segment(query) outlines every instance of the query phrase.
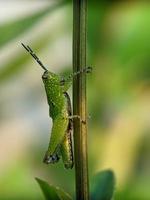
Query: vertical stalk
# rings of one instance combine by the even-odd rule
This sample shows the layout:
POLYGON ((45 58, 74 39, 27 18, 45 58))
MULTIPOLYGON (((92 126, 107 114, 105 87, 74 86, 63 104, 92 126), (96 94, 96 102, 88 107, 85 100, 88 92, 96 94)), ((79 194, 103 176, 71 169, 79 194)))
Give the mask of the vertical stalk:
MULTIPOLYGON (((79 119, 75 119, 74 122, 74 143, 75 165, 76 187, 76 199, 79 200, 88 200, 89 198, 89 190, 88 169, 87 146, 87 124, 82 123, 79 119)), ((81 70, 86 67, 86 30, 87 0, 73 0, 73 72, 76 72, 81 70)), ((86 73, 82 73, 74 77, 73 86, 73 113, 74 115, 78 115, 80 116, 82 120, 87 121, 86 100, 86 73)))

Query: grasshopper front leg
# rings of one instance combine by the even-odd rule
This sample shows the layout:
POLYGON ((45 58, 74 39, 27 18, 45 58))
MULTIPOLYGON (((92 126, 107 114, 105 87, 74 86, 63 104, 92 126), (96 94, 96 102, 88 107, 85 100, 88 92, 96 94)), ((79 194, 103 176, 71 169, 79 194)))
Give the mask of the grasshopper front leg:
POLYGON ((69 75, 68 77, 64 78, 63 77, 60 81, 60 85, 62 86, 64 92, 67 92, 71 85, 72 85, 73 77, 79 75, 77 74, 86 73, 91 73, 92 71, 92 67, 86 67, 81 70, 76 72, 73 72, 75 73, 69 75))

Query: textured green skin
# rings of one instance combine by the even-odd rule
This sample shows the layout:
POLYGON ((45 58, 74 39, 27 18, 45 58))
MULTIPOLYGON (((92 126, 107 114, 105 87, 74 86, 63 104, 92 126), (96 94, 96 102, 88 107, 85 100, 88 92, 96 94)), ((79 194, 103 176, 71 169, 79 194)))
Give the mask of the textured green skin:
POLYGON ((61 85, 60 80, 61 80, 59 76, 51 72, 47 71, 45 71, 42 77, 46 92, 48 104, 49 104, 49 114, 52 119, 53 123, 50 139, 49 146, 44 158, 44 162, 48 164, 57 162, 60 155, 62 156, 62 159, 66 168, 72 168, 73 166, 73 162, 71 138, 71 129, 68 129, 70 121, 69 116, 68 107, 68 103, 66 98, 64 94, 69 88, 72 82, 72 81, 65 82, 61 85))

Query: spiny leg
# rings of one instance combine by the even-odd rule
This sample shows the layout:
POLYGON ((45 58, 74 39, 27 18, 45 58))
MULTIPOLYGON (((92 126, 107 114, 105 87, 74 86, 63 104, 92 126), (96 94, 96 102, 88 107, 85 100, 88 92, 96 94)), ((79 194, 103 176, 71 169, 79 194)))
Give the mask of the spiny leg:
POLYGON ((76 76, 81 73, 91 73, 92 71, 92 67, 88 66, 89 67, 86 67, 80 70, 69 75, 65 80, 65 78, 61 78, 63 79, 59 82, 62 84, 66 81, 73 78, 75 76, 76 76))
POLYGON ((62 78, 60 81, 60 85, 62 86, 64 91, 67 91, 70 87, 71 86, 73 77, 76 76, 81 73, 91 73, 92 71, 92 67, 88 66, 90 67, 86 67, 79 71, 75 72, 71 74, 67 77, 66 78, 62 78))
MULTIPOLYGON (((76 115, 72 115, 67 118, 71 120, 76 118, 80 120, 81 123, 86 124, 86 121, 82 120, 81 117, 82 116, 76 115)), ((91 117, 89 114, 87 118, 90 119, 91 117)))
POLYGON ((68 117, 70 119, 79 119, 81 123, 86 124, 86 121, 82 120, 81 117, 82 116, 77 115, 73 115, 68 117))
MULTIPOLYGON (((70 77, 73 77, 81 73, 91 73, 92 72, 92 68, 93 67, 89 66, 87 67, 86 67, 78 71, 73 73, 73 74, 70 75, 70 77)), ((69 78, 69 77, 68 76, 68 78, 69 78)))

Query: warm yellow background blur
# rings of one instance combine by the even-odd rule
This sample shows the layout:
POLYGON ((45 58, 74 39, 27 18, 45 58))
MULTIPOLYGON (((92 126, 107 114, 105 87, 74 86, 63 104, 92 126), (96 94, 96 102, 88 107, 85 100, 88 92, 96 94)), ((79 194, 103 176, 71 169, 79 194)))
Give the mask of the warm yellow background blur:
MULTIPOLYGON (((88 103, 88 112, 91 117, 89 120, 89 169, 90 177, 99 170, 110 168, 114 170, 116 175, 117 181, 115 199, 120 200, 150 200, 150 194, 149 188, 150 182, 150 54, 150 3, 147 1, 135 1, 110 1, 106 3, 105 1, 89 3, 88 14, 88 65, 93 65, 93 72, 87 77, 88 103)), ((48 115, 48 107, 45 92, 41 78, 42 70, 21 46, 21 42, 31 46, 49 70, 61 74, 71 73, 72 67, 72 5, 70 1, 65 2, 48 0, 50 1, 16 1, 0 1, 0 120, 0 200, 14 200, 18 199, 39 200, 44 198, 34 178, 38 177, 48 181, 51 184, 59 186, 72 194, 74 193, 74 170, 70 171, 65 170, 62 163, 48 166, 42 163, 43 156, 47 148, 51 126, 51 120, 48 115)))

